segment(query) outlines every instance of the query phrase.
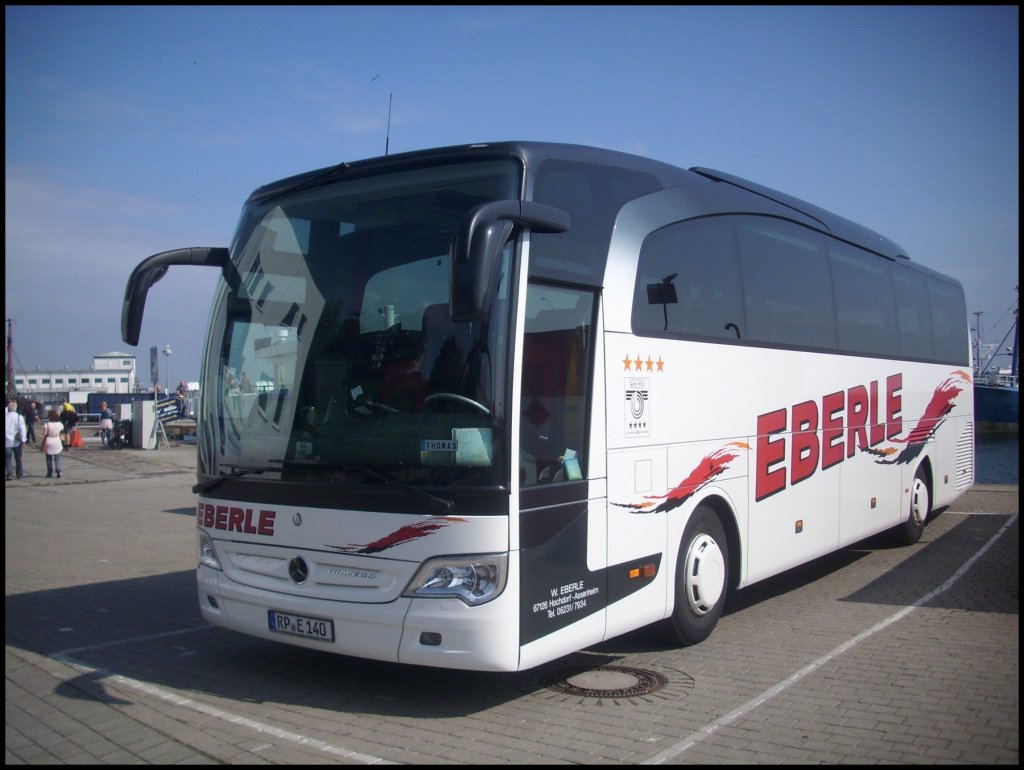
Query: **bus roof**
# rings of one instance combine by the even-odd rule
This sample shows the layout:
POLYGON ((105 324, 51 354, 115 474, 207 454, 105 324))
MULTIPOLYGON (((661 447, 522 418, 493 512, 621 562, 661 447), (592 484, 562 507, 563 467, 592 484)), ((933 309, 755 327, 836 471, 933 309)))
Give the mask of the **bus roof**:
POLYGON ((905 249, 889 239, 872 230, 798 198, 728 173, 697 166, 686 169, 667 163, 624 152, 576 144, 530 141, 502 141, 490 143, 476 143, 418 150, 341 163, 285 178, 257 188, 249 197, 248 203, 266 201, 286 192, 314 187, 345 178, 356 178, 394 170, 429 166, 434 164, 486 159, 514 158, 520 160, 527 169, 536 169, 546 160, 556 160, 612 166, 650 174, 666 188, 695 183, 695 177, 732 186, 800 213, 818 223, 823 231, 892 259, 909 258, 905 249))
POLYGON ((818 221, 833 235, 843 240, 863 246, 887 257, 909 259, 905 250, 897 244, 872 230, 798 198, 731 174, 702 167, 693 167, 689 170, 715 181, 724 182, 769 199, 807 215, 818 221))

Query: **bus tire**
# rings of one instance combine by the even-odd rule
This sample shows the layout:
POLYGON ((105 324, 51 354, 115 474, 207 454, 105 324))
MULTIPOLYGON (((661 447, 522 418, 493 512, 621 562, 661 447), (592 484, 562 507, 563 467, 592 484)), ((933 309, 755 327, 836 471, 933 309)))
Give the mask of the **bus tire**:
POLYGON ((930 492, 927 482, 927 476, 923 468, 919 467, 916 472, 910 492, 909 514, 903 523, 897 527, 894 533, 899 544, 904 545, 912 545, 918 542, 922 535, 931 510, 931 499, 930 492))
POLYGON ((728 545, 724 529, 713 510, 705 506, 698 506, 691 516, 681 540, 675 578, 674 607, 671 615, 663 621, 663 632, 669 641, 681 645, 693 645, 705 640, 713 631, 721 615, 728 593, 729 560, 728 545))

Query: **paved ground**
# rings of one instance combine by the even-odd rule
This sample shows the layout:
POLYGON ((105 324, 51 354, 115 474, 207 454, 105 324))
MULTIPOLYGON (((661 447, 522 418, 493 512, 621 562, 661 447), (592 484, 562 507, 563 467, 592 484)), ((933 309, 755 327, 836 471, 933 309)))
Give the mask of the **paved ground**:
POLYGON ((109 451, 92 444, 66 455, 64 479, 46 480, 41 454, 26 449, 27 477, 5 487, 5 759, 7 763, 413 763, 466 764, 813 763, 1018 764, 1019 758, 1019 495, 1017 486, 977 487, 932 522, 919 545, 899 549, 875 538, 738 593, 710 640, 687 650, 666 647, 642 630, 528 672, 510 674, 461 673, 362 661, 274 644, 206 626, 198 615, 194 583, 195 537, 192 521, 195 447, 182 444, 153 451, 109 451), (605 686, 620 681, 662 684, 649 693, 577 694, 565 682, 605 686))

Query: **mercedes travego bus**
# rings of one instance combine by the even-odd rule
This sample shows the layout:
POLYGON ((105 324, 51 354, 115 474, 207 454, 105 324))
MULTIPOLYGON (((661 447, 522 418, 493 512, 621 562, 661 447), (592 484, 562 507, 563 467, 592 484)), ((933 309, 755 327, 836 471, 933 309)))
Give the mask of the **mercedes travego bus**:
POLYGON ((460 669, 524 670, 639 627, 653 624, 679 645, 701 642, 713 631, 728 593, 885 530, 915 543, 934 508, 946 506, 974 482, 972 362, 964 295, 958 282, 913 262, 897 244, 863 227, 770 188, 707 168, 684 169, 619 152, 549 143, 503 142, 418 151, 340 164, 260 187, 248 198, 230 248, 181 248, 141 261, 128 281, 122 318, 123 340, 137 346, 147 291, 173 265, 200 265, 220 271, 202 364, 197 466, 198 600, 208 622, 254 636, 364 658, 460 669))

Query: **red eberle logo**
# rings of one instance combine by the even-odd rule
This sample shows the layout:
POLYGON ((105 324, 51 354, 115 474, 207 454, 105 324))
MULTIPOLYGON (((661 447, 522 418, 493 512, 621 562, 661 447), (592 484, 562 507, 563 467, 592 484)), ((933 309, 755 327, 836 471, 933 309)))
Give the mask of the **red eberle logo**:
POLYGON ((909 463, 921 452, 926 441, 932 437, 954 406, 956 398, 971 381, 970 374, 955 369, 936 389, 923 415, 905 439, 897 438, 903 432, 902 403, 903 374, 899 373, 886 377, 883 394, 877 381, 824 395, 819 401, 807 401, 760 415, 757 419, 757 448, 755 468, 755 500, 760 501, 809 478, 818 470, 825 470, 855 456, 860 450, 884 459, 900 451, 895 458, 875 460, 883 464, 909 463), (908 445, 901 451, 894 448, 873 449, 885 441, 908 445))
POLYGON ((867 448, 863 450, 881 458, 887 458, 891 455, 897 455, 891 459, 880 459, 875 462, 882 464, 907 464, 917 457, 926 442, 933 437, 938 429, 955 406, 956 399, 972 381, 971 375, 961 370, 954 370, 935 390, 922 416, 918 421, 916 426, 904 440, 893 438, 892 443, 907 445, 902 451, 894 447, 878 450, 867 448))
POLYGON ((276 511, 262 509, 257 516, 252 508, 243 508, 235 506, 215 505, 199 502, 197 506, 197 522, 199 526, 221 530, 268 536, 273 536, 276 511))
MULTIPOLYGON (((875 456, 879 464, 908 464, 917 457, 955 407, 957 398, 972 381, 967 371, 955 370, 936 387, 923 413, 905 438, 898 437, 903 432, 902 401, 903 375, 899 373, 888 376, 883 383, 876 380, 824 395, 818 400, 809 400, 761 414, 756 419, 755 500, 761 501, 811 477, 819 470, 826 470, 862 452, 875 456), (898 446, 878 447, 885 442, 898 446)), ((664 512, 678 507, 727 469, 743 449, 749 450, 751 446, 742 442, 733 442, 704 457, 688 476, 664 496, 644 496, 645 502, 612 504, 641 513, 664 512)))

